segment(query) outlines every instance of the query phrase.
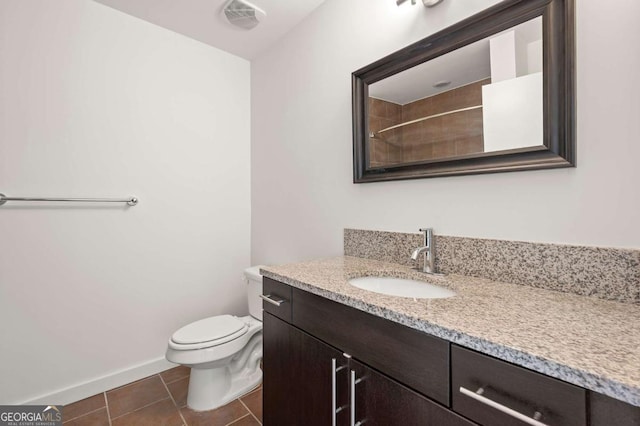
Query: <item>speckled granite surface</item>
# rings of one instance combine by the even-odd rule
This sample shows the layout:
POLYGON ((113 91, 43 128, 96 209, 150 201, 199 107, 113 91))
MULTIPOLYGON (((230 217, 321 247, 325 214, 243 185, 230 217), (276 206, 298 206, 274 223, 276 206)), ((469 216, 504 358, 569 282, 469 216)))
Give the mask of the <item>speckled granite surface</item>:
MULTIPOLYGON (((627 303, 640 304, 640 250, 577 246, 455 237, 435 235, 436 257, 436 270, 448 274, 456 274, 484 278, 595 297, 627 303)), ((345 229, 344 234, 345 255, 391 262, 409 266, 416 266, 410 259, 411 251, 424 243, 421 234, 345 229)))
POLYGON ((449 275, 443 278, 428 276, 402 265, 354 257, 345 256, 286 265, 264 267, 260 270, 265 276, 361 310, 425 332, 478 351, 621 400, 640 407, 640 306, 621 303, 531 287, 457 275, 449 275), (452 289, 458 294, 454 297, 445 299, 418 300, 384 295, 359 289, 348 284, 350 278, 369 275, 406 277, 427 281, 452 289))

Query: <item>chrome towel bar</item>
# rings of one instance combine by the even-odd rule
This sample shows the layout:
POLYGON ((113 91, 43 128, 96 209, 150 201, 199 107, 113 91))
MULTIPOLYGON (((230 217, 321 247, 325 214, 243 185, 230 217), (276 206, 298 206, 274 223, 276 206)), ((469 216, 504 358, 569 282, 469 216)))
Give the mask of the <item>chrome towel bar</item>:
POLYGON ((135 197, 131 197, 124 199, 100 198, 62 198, 40 197, 8 197, 1 193, 0 194, 0 206, 4 204, 8 201, 40 202, 83 202, 100 203, 104 202, 109 203, 125 203, 130 206, 136 206, 139 200, 135 197))

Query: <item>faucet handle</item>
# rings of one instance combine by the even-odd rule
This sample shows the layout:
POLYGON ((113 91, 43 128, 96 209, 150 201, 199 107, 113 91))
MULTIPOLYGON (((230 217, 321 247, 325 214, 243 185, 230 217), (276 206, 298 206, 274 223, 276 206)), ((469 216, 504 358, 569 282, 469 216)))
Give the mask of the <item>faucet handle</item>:
POLYGON ((433 228, 429 227, 430 228, 420 228, 419 231, 424 233, 425 243, 432 238, 433 234, 433 228))
POLYGON ((432 246, 433 232, 433 228, 420 228, 419 231, 424 233, 424 246, 431 248, 432 246))
MULTIPOLYGON (((433 238, 433 228, 419 228, 420 232, 424 232, 424 246, 416 250, 424 250, 425 256, 423 272, 427 273, 435 274, 435 250, 433 238)), ((413 253, 411 258, 414 258, 413 253)))

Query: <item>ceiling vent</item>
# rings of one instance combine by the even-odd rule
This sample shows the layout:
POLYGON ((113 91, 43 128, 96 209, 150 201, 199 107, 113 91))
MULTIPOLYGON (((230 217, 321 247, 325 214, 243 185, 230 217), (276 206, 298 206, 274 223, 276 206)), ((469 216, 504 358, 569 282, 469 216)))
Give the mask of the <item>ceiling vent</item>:
POLYGON ((252 29, 258 25, 266 16, 266 14, 263 10, 244 0, 231 0, 224 5, 223 14, 228 22, 237 27, 248 30, 252 29))

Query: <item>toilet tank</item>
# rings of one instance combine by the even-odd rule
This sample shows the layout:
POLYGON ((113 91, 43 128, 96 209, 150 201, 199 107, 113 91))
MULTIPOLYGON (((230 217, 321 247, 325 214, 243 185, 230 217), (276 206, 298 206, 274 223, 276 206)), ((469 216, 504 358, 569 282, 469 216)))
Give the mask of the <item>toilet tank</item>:
POLYGON ((262 321, 262 301, 259 296, 262 294, 262 276, 258 270, 264 265, 258 265, 245 269, 244 273, 247 286, 247 293, 249 314, 260 321, 262 321))

